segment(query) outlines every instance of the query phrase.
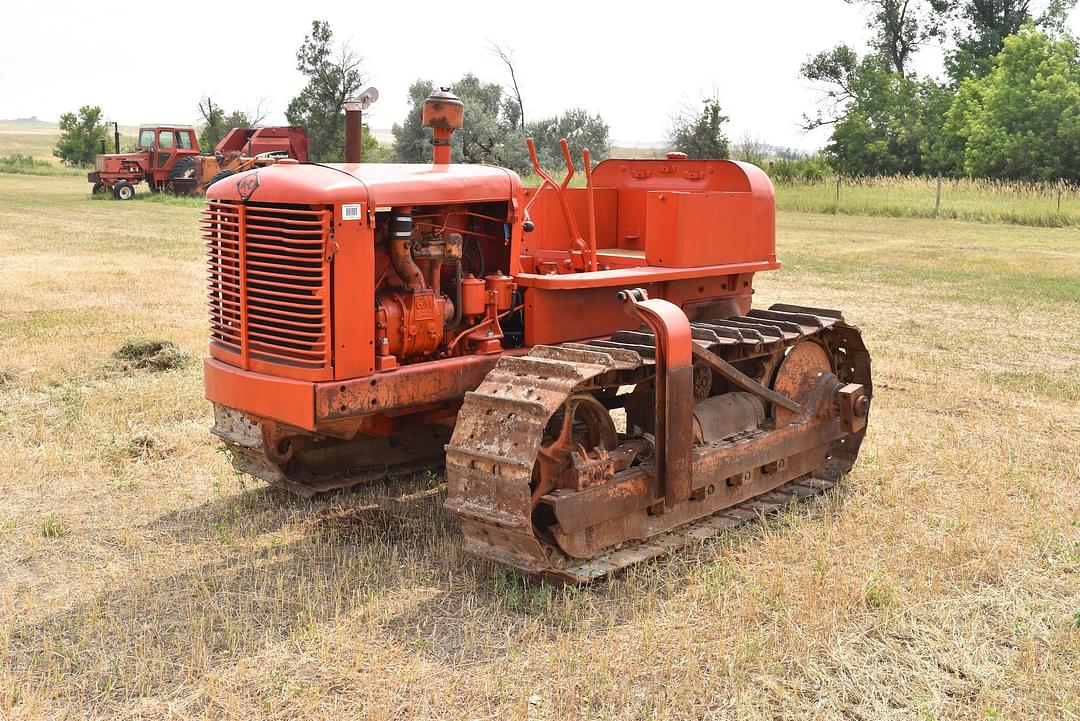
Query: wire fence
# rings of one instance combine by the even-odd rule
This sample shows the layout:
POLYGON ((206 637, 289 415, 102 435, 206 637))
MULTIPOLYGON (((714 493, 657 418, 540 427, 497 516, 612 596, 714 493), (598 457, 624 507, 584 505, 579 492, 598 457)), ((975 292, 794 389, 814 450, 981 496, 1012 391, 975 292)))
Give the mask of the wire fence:
POLYGON ((1028 182, 985 179, 906 176, 849 177, 832 176, 812 181, 780 181, 776 183, 777 205, 780 210, 903 217, 945 218, 1054 227, 1080 226, 1080 185, 1064 182, 1028 182))

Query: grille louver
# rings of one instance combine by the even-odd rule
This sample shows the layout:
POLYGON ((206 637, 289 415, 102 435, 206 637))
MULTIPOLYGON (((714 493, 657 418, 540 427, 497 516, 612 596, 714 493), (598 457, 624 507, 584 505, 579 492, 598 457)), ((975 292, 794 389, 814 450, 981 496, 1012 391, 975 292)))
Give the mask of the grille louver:
POLYGON ((332 366, 329 299, 329 264, 325 257, 330 228, 330 212, 312 206, 246 203, 211 200, 203 214, 203 228, 207 251, 209 305, 211 345, 236 356, 241 367, 252 368, 254 363, 282 365, 281 374, 307 378, 325 377, 332 366))

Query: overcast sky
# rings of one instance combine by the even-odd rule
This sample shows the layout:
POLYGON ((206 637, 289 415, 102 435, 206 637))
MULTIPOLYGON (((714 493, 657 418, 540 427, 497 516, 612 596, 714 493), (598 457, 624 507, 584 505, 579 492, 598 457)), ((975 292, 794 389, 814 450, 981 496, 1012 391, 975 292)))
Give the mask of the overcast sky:
MULTIPOLYGON (((823 133, 804 135, 797 127, 802 114, 812 109, 818 93, 797 72, 806 56, 844 41, 863 48, 868 36, 861 10, 840 0, 778 0, 691 2, 461 2, 202 2, 59 2, 55 0, 0 0, 0 118, 36 116, 46 121, 85 104, 101 105, 109 119, 132 125, 145 122, 197 122, 199 97, 208 94, 228 109, 254 110, 263 98, 271 110, 266 123, 283 122, 286 105, 305 82, 295 68, 295 52, 315 18, 328 20, 337 40, 350 42, 364 57, 363 70, 382 95, 369 119, 373 128, 388 128, 407 112, 407 85, 421 76, 446 85, 470 70, 486 80, 510 83, 504 67, 488 50, 491 41, 512 49, 528 118, 546 116, 575 105, 603 115, 614 139, 624 143, 663 140, 673 109, 716 91, 731 122, 729 136, 736 138, 747 132, 770 143, 812 149, 826 141, 823 133)), ((940 63, 941 48, 927 48, 916 63, 923 72, 934 72, 940 63)), ((1073 32, 1080 32, 1079 11, 1070 19, 1073 32)))

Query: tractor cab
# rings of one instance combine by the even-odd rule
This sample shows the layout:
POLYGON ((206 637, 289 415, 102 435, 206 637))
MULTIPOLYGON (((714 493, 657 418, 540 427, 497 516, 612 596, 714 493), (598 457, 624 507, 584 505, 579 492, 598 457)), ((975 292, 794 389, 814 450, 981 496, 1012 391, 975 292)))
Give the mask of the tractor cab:
POLYGON ((148 154, 151 161, 148 167, 155 171, 167 171, 184 158, 199 155, 200 150, 194 129, 186 126, 140 127, 135 152, 148 154))

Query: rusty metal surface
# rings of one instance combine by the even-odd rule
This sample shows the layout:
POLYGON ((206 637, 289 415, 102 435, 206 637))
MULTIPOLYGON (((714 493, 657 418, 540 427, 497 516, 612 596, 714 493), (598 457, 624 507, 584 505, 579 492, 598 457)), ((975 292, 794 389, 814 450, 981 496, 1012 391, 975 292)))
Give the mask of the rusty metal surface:
POLYGON ((619 293, 618 297, 628 315, 637 316, 650 328, 656 339, 654 392, 655 397, 654 433, 655 437, 655 458, 653 472, 663 492, 665 506, 671 508, 691 497, 691 453, 693 437, 694 372, 693 365, 694 329, 679 307, 664 300, 650 299, 643 289, 634 289, 619 293))
POLYGON ((214 403, 215 423, 212 432, 224 441, 234 467, 261 479, 272 485, 304 497, 348 487, 397 475, 405 475, 440 468, 443 464, 443 448, 450 430, 436 425, 421 426, 389 438, 361 435, 349 441, 327 437, 317 439, 263 419, 257 419, 237 410, 214 403))
MULTIPOLYGON (((637 382, 665 358, 654 333, 642 332, 621 337, 626 342, 602 341, 535 348, 530 356, 502 359, 477 391, 468 395, 447 453, 448 492, 447 507, 463 525, 466 551, 514 566, 526 572, 572 582, 584 582, 631 563, 659 555, 829 487, 852 465, 865 429, 845 420, 843 408, 867 416, 870 395, 869 356, 856 329, 845 324, 837 311, 816 314, 797 306, 786 306, 761 322, 796 325, 799 333, 777 327, 772 336, 776 347, 767 366, 780 368, 768 396, 790 398, 798 413, 771 403, 773 416, 752 429, 694 445, 686 475, 687 498, 667 507, 664 486, 658 474, 656 448, 649 438, 620 433, 617 447, 595 419, 583 422, 572 409, 569 422, 564 412, 570 399, 580 408, 582 395, 637 382), (540 461, 545 450, 559 449, 558 462, 540 461)), ((731 365, 760 356, 760 338, 749 337, 732 345, 696 323, 691 327, 694 343, 731 365)))
MULTIPOLYGON (((581 362, 551 358, 558 350, 540 346, 530 356, 501 358, 476 391, 466 394, 451 441, 445 448, 448 486, 446 506, 460 521, 466 536, 467 550, 500 560, 532 572, 550 565, 545 550, 533 534, 531 483, 549 420, 579 386, 586 386, 592 379, 616 369, 616 360, 597 352, 588 358, 605 362, 581 362)), ((570 351, 569 358, 580 357, 581 351, 570 351)))
POLYGON ((779 392, 774 391, 748 377, 722 358, 705 348, 694 345, 694 355, 720 375, 735 385, 767 401, 777 405, 795 414, 801 413, 804 409, 796 402, 779 392))
POLYGON ((627 544, 584 561, 571 564, 559 569, 546 572, 546 576, 555 581, 579 584, 588 583, 633 564, 668 555, 688 545, 709 540, 725 532, 779 511, 788 505, 815 497, 835 486, 835 481, 810 477, 781 486, 758 500, 747 502, 687 524, 673 531, 646 541, 627 544))
POLYGON ((500 356, 475 355, 444 359, 398 368, 391 372, 378 373, 373 376, 337 382, 315 384, 315 423, 327 423, 356 416, 358 408, 365 408, 372 412, 398 411, 424 404, 452 402, 462 398, 469 391, 477 388, 500 360, 500 356))

